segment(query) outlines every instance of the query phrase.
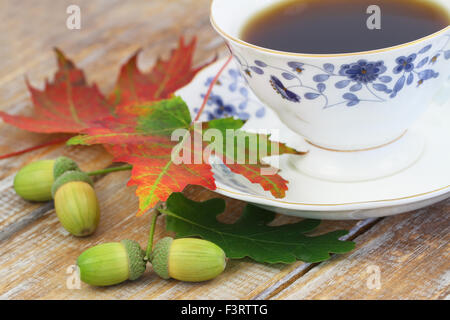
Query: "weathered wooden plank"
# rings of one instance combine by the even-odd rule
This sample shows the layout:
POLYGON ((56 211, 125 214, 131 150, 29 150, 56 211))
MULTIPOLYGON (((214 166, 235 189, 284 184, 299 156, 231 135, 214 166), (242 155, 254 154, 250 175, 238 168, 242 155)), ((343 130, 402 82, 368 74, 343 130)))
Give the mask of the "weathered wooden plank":
POLYGON ((449 256, 450 248, 450 199, 431 207, 414 212, 384 219, 367 232, 356 238, 357 250, 346 255, 335 257, 329 261, 323 263, 311 270, 273 298, 278 299, 448 299, 450 295, 450 280, 449 276, 450 264, 449 256))
POLYGON ((188 37, 197 36, 199 40, 199 51, 196 57, 197 61, 203 61, 215 51, 224 51, 223 43, 209 25, 208 8, 209 0, 185 1, 181 3, 177 1, 158 0, 150 1, 140 0, 127 3, 120 1, 51 1, 47 0, 22 2, 6 1, 6 9, 1 11, 3 25, 8 26, 9 32, 1 32, 1 43, 7 43, 7 46, 2 47, 0 63, 0 96, 2 100, 1 109, 10 108, 18 95, 27 96, 23 75, 27 74, 32 83, 42 84, 42 78, 49 75, 55 70, 52 48, 56 46, 60 47, 82 67, 85 68, 89 79, 98 83, 102 89, 111 88, 119 70, 119 64, 142 46, 145 50, 141 56, 141 65, 145 68, 150 66, 161 53, 167 55, 169 48, 175 46, 179 36, 184 35, 188 37), (82 15, 82 30, 68 30, 65 25, 66 16, 65 9, 70 4, 80 4, 82 15))

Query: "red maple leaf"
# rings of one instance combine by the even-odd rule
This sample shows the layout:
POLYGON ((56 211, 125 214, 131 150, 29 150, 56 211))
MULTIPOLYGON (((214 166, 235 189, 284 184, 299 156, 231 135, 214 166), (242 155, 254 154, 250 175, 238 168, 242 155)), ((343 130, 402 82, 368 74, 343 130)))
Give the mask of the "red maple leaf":
POLYGON ((168 137, 148 137, 146 143, 134 143, 111 145, 107 146, 108 151, 114 155, 114 161, 130 163, 133 166, 131 178, 127 186, 137 186, 136 194, 139 198, 139 209, 138 216, 143 214, 151 208, 155 206, 159 201, 164 201, 175 191, 182 191, 188 185, 200 185, 212 190, 216 189, 215 181, 211 170, 211 166, 207 161, 199 164, 176 164, 172 162, 171 155, 172 150, 177 147, 178 143, 170 140, 168 137))
POLYGON ((177 49, 172 50, 170 59, 166 61, 159 58, 151 71, 147 73, 142 73, 137 66, 137 59, 140 49, 122 66, 116 86, 110 98, 110 102, 120 107, 133 105, 170 98, 175 91, 189 83, 198 72, 206 66, 214 62, 216 58, 209 62, 196 68, 192 67, 193 56, 196 45, 195 37, 189 44, 185 44, 183 36, 179 41, 179 45, 177 49))
MULTIPOLYGON (((117 162, 127 162, 133 166, 132 177, 129 184, 138 186, 136 193, 140 200, 140 207, 139 214, 143 214, 160 201, 164 201, 174 192, 181 192, 189 184, 201 185, 212 190, 216 189, 215 183, 209 158, 203 156, 203 152, 211 144, 202 140, 196 146, 195 133, 203 134, 204 130, 213 128, 222 132, 222 136, 226 137, 225 130, 233 129, 239 133, 244 121, 231 118, 213 120, 201 124, 201 132, 193 125, 189 109, 183 100, 178 97, 174 98, 143 106, 131 106, 127 107, 128 112, 139 116, 127 118, 128 122, 108 128, 92 128, 87 131, 87 135, 73 137, 68 144, 104 144, 117 162), (187 162, 175 163, 173 155, 179 155, 181 149, 184 156, 188 151, 187 162), (185 130, 180 140, 172 140, 171 136, 175 129, 185 130), (196 155, 200 155, 200 161, 194 161, 196 155)), ((223 151, 230 145, 224 140, 220 150, 215 150, 214 154, 225 160, 225 164, 234 172, 243 175, 251 182, 258 184, 278 198, 284 197, 287 189, 287 181, 277 174, 277 170, 263 163, 260 157, 261 142, 257 142, 257 148, 249 143, 243 147, 238 148, 237 139, 233 144, 233 151, 229 150, 223 151), (236 162, 237 156, 246 154, 248 159, 253 158, 258 160, 254 163, 236 162), (273 174, 267 175, 262 172, 262 169, 272 169, 273 174)), ((280 143, 279 150, 274 152, 268 149, 267 155, 276 155, 285 153, 302 154, 280 143)), ((268 136, 246 133, 264 141, 268 140, 268 136)))
POLYGON ((27 85, 30 92, 34 105, 34 115, 29 117, 25 116, 14 116, 0 111, 0 116, 5 122, 25 130, 44 133, 76 133, 81 132, 85 129, 91 127, 93 121, 97 119, 103 118, 111 114, 112 109, 108 102, 101 93, 96 85, 88 85, 83 72, 75 66, 73 62, 66 58, 62 52, 55 48, 58 62, 58 69, 54 77, 53 83, 46 81, 45 88, 43 91, 33 88, 27 81, 27 85))
MULTIPOLYGON (((133 164, 132 177, 128 185, 137 185, 137 194, 140 200, 140 213, 143 213, 160 201, 165 201, 172 192, 181 191, 189 184, 201 185, 214 191, 216 187, 209 158, 201 162, 175 163, 172 157, 173 152, 189 144, 187 148, 193 154, 197 154, 210 144, 202 142, 199 149, 194 146, 192 133, 194 128, 189 109, 181 98, 172 96, 175 91, 189 83, 192 79, 204 66, 193 68, 192 61, 195 45, 195 38, 191 43, 186 45, 181 37, 178 49, 172 51, 169 60, 159 60, 149 73, 142 73, 137 66, 137 53, 122 67, 114 91, 107 99, 101 94, 96 85, 88 85, 83 72, 56 49, 59 67, 52 83, 47 83, 43 92, 29 86, 36 112, 33 117, 16 116, 0 113, 1 117, 7 122, 26 130, 49 133, 56 132, 82 133, 86 135, 73 138, 69 144, 104 144, 107 150, 113 154, 115 161, 133 164), (175 129, 185 129, 189 134, 180 141, 172 141, 171 134, 175 129)), ((258 150, 245 145, 244 150, 238 150, 234 155, 250 152, 259 156, 256 164, 227 164, 231 171, 243 175, 252 182, 260 185, 278 198, 284 197, 288 182, 277 174, 265 175, 261 173, 261 169, 269 167, 261 161, 258 150)), ((214 128, 219 130, 232 129, 237 130, 243 125, 243 121, 229 118, 213 120, 202 124, 203 128, 214 128)), ((280 143, 279 153, 302 154, 280 143)), ((224 159, 230 160, 230 154, 217 152, 224 159)), ((256 135, 263 139, 268 138, 261 135, 256 135)))
POLYGON ((132 56, 129 60, 121 69, 114 92, 106 99, 95 84, 88 85, 83 71, 77 68, 73 62, 66 58, 60 50, 55 49, 58 62, 58 69, 52 82, 47 82, 43 91, 34 88, 27 83, 34 105, 34 112, 33 116, 10 115, 0 111, 0 116, 5 122, 25 130, 43 133, 80 133, 92 127, 111 127, 125 122, 129 122, 128 118, 132 118, 136 116, 127 111, 127 106, 131 106, 141 103, 149 103, 170 97, 177 90, 189 83, 196 74, 206 65, 215 60, 196 68, 193 67, 193 56, 196 44, 196 38, 186 45, 183 38, 180 38, 179 47, 172 52, 168 60, 159 59, 150 72, 142 73, 136 65, 138 52, 132 56))

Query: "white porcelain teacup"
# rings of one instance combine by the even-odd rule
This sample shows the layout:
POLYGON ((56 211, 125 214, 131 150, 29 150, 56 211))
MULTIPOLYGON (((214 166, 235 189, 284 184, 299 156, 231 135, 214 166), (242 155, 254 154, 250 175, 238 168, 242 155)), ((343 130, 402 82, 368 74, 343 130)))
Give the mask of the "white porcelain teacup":
MULTIPOLYGON (((250 88, 259 98, 276 112, 285 125, 305 138, 311 145, 310 154, 298 160, 297 167, 306 173, 326 179, 356 181, 376 178, 394 173, 412 164, 422 154, 423 140, 406 132, 426 109, 433 96, 450 76, 450 26, 423 38, 407 43, 383 49, 343 54, 307 54, 283 52, 255 46, 240 39, 240 32, 251 17, 281 0, 213 0, 211 11, 212 25, 226 41, 250 88)), ((450 13, 450 0, 430 0, 438 4, 450 13)))

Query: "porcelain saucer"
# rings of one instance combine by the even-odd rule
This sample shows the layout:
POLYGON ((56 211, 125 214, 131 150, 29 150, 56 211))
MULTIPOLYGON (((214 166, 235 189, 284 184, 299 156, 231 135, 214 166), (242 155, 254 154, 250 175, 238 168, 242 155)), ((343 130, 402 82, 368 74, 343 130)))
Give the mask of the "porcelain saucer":
MULTIPOLYGON (((360 182, 333 182, 313 177, 299 171, 293 166, 292 155, 283 155, 277 159, 271 158, 267 161, 273 163, 276 159, 282 177, 289 181, 289 188, 284 199, 277 199, 257 185, 251 183, 244 177, 233 173, 224 165, 217 160, 214 161, 213 169, 217 187, 217 192, 226 196, 242 200, 281 213, 300 217, 337 220, 361 219, 394 215, 425 207, 450 197, 450 80, 445 84, 429 106, 427 111, 408 132, 422 137, 425 141, 425 146, 422 154, 416 162, 406 169, 393 175, 379 179, 360 182)), ((262 128, 280 132, 278 136, 279 140, 298 150, 307 151, 311 146, 301 137, 283 125, 274 112, 255 97, 247 87, 245 81, 234 64, 230 63, 224 71, 215 86, 202 116, 202 120, 233 116, 247 120, 244 129, 250 131, 257 131, 262 128)), ((198 110, 213 78, 226 61, 221 60, 201 71, 189 85, 177 92, 188 104, 194 115, 198 110)))

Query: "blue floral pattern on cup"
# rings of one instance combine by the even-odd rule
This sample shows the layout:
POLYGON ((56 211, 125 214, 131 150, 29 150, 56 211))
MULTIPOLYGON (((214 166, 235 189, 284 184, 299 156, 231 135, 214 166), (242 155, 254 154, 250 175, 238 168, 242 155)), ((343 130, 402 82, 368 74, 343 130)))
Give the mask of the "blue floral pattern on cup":
POLYGON ((414 65, 413 63, 415 60, 417 56, 417 54, 411 54, 411 55, 407 57, 403 56, 397 58, 396 60, 397 66, 393 69, 394 74, 397 74, 404 70, 406 72, 410 72, 414 69, 414 65))
MULTIPOLYGON (((220 93, 217 93, 219 90, 213 90, 207 102, 206 109, 203 111, 208 121, 219 118, 234 117, 244 120, 248 120, 253 116, 257 118, 261 118, 265 116, 266 112, 265 107, 250 94, 245 81, 238 69, 230 68, 227 73, 223 74, 216 83, 215 86, 217 89, 221 88, 222 94, 224 89, 228 93, 232 93, 233 99, 225 101, 224 100, 220 93)), ((214 78, 213 76, 208 78, 204 84, 205 89, 209 88, 214 78)), ((201 98, 204 99, 206 95, 206 89, 205 93, 201 93, 201 98)), ((199 108, 194 108, 194 112, 198 112, 199 108)))
POLYGON ((271 76, 271 78, 270 82, 275 91, 282 96, 282 98, 286 99, 293 102, 300 102, 301 99, 298 95, 291 91, 287 89, 281 81, 275 76, 271 76))
POLYGON ((370 62, 362 59, 355 63, 349 65, 345 64, 341 66, 340 75, 348 77, 350 80, 354 81, 359 84, 364 84, 374 82, 380 75, 384 73, 387 69, 384 65, 384 61, 370 62))
POLYGON ((439 77, 439 72, 433 68, 435 63, 440 59, 450 60, 450 50, 448 46, 450 42, 450 34, 445 36, 447 39, 443 46, 433 52, 431 44, 425 46, 417 52, 395 58, 395 66, 389 66, 383 61, 370 61, 361 59, 349 64, 337 65, 326 63, 320 66, 306 63, 301 61, 290 61, 285 68, 270 65, 264 61, 258 60, 248 63, 245 58, 233 53, 245 76, 251 78, 256 75, 268 75, 270 84, 274 91, 284 99, 294 103, 302 103, 302 98, 309 100, 323 99, 323 109, 325 109, 344 104, 349 107, 357 106, 361 101, 382 102, 395 98, 406 86, 410 86, 415 82, 418 89, 425 81, 439 77), (341 101, 331 101, 326 91, 331 85, 342 91, 341 101), (301 75, 308 69, 316 73, 312 78, 315 84, 307 86, 301 75))

